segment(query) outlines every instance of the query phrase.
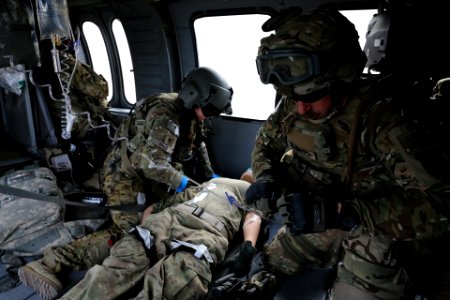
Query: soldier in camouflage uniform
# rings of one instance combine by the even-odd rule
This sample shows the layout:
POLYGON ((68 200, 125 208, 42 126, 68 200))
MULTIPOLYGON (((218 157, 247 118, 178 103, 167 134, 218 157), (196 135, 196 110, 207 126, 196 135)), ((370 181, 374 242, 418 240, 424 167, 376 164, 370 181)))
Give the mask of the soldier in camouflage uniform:
MULTIPOLYGON (((203 299, 207 293, 208 287, 212 276, 210 268, 218 265, 224 259, 230 241, 239 230, 243 219, 244 211, 237 207, 242 204, 244 195, 250 183, 240 180, 221 178, 215 178, 204 184, 202 188, 192 187, 172 198, 172 205, 160 212, 156 210, 149 214, 137 228, 136 235, 126 235, 111 248, 111 254, 102 263, 91 268, 83 279, 60 299, 113 299, 118 298, 143 279, 144 283, 143 290, 133 299, 203 299), (147 246, 143 241, 145 237, 149 238, 147 246), (146 255, 149 251, 153 255, 146 255), (151 261, 154 257, 158 261, 151 261)), ((246 235, 246 232, 258 232, 261 219, 254 213, 248 213, 245 218, 244 227, 244 239, 249 240, 255 245, 256 237, 252 238, 246 235)))
POLYGON ((252 156, 252 168, 256 180, 246 192, 246 202, 270 214, 278 210, 282 212, 287 225, 282 227, 271 242, 264 247, 264 259, 266 267, 274 272, 291 275, 305 268, 332 265, 339 261, 337 277, 333 287, 334 299, 400 299, 407 293, 408 277, 405 270, 412 262, 407 260, 417 245, 410 241, 431 239, 440 237, 449 230, 449 181, 448 174, 437 172, 442 164, 448 165, 448 159, 438 144, 413 120, 409 120, 402 112, 401 101, 392 96, 401 92, 389 89, 385 79, 378 82, 359 78, 365 62, 353 24, 335 10, 322 8, 306 14, 286 12, 270 19, 262 29, 275 30, 274 34, 262 39, 257 59, 258 72, 263 83, 271 83, 283 97, 275 111, 260 129, 252 156), (272 197, 279 192, 283 197, 272 197), (298 207, 308 208, 306 212, 298 207))
MULTIPOLYGON (((115 138, 116 142, 107 156, 102 173, 103 177, 103 189, 107 197, 108 205, 122 205, 151 204, 167 198, 170 194, 183 191, 188 183, 188 178, 183 172, 183 164, 191 159, 197 151, 204 157, 198 161, 206 164, 204 178, 216 177, 211 168, 204 143, 194 143, 199 139, 195 137, 195 128, 201 128, 203 122, 207 117, 216 116, 223 112, 231 113, 232 89, 222 77, 211 69, 203 67, 191 71, 184 80, 179 93, 164 93, 153 95, 138 102, 132 114, 119 126, 115 138)), ((33 262, 19 270, 19 275, 23 283, 32 286, 44 299, 51 299, 62 289, 61 284, 54 275, 44 277, 43 281, 41 274, 58 273, 66 269, 86 269, 102 262, 110 253, 111 245, 141 221, 138 212, 111 210, 112 222, 110 227, 102 231, 94 233, 67 245, 60 247, 46 249, 42 261, 33 262)))

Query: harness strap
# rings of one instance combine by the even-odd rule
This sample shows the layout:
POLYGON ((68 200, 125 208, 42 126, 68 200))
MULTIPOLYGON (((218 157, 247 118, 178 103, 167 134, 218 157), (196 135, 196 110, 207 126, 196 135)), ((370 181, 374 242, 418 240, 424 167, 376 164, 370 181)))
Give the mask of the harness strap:
POLYGON ((347 165, 346 172, 344 176, 344 182, 348 188, 351 184, 353 175, 354 153, 356 145, 356 137, 360 131, 361 115, 363 110, 366 106, 367 101, 363 98, 356 109, 352 123, 352 127, 350 132, 348 149, 347 158, 347 165))
POLYGON ((187 203, 182 203, 175 206, 173 207, 175 208, 192 214, 197 217, 206 221, 209 223, 219 231, 223 236, 228 237, 228 233, 226 229, 225 225, 220 219, 204 210, 204 209, 196 205, 187 203))
POLYGON ((121 167, 122 171, 126 173, 129 176, 140 180, 143 181, 141 177, 136 171, 132 165, 129 159, 127 152, 127 141, 125 140, 121 140, 120 144, 120 148, 121 162, 122 160, 121 167))

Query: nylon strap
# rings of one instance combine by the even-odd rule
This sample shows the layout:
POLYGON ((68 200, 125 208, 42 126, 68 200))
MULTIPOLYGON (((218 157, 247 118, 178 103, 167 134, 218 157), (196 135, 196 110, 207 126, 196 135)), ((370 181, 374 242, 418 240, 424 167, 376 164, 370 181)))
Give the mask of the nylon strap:
POLYGON ((96 209, 102 209, 107 208, 111 210, 126 211, 134 212, 138 211, 142 211, 147 207, 144 205, 113 205, 109 206, 107 205, 103 206, 95 204, 67 200, 56 197, 29 191, 8 186, 0 184, 0 193, 8 195, 15 196, 19 198, 24 198, 54 203, 59 204, 63 204, 75 206, 90 207, 96 209))
POLYGON ((182 203, 175 206, 173 207, 175 208, 192 214, 197 217, 206 221, 215 227, 224 237, 228 237, 228 233, 223 222, 215 216, 207 212, 202 208, 196 205, 186 203, 182 203))
POLYGON ((373 85, 371 85, 365 89, 360 102, 355 112, 350 133, 349 139, 349 143, 347 159, 347 168, 343 180, 347 187, 351 185, 353 178, 354 153, 356 146, 356 139, 357 135, 361 132, 361 124, 362 120, 361 119, 362 113, 367 106, 369 102, 368 96, 368 92, 372 90, 373 85))

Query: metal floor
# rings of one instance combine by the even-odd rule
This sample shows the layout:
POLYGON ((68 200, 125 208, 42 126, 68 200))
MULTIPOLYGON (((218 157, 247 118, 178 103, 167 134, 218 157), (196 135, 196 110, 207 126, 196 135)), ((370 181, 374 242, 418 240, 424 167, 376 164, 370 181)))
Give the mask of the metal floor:
POLYGON ((20 281, 11 281, 11 276, 7 273, 5 265, 0 263, 0 282, 2 287, 4 283, 7 287, 14 287, 4 292, 0 292, 0 300, 20 300, 24 299, 31 300, 42 300, 42 298, 40 297, 30 288, 21 284, 20 285, 20 281))
MULTIPOLYGON (((44 300, 34 292, 34 290, 20 283, 19 279, 13 280, 13 278, 7 273, 5 264, 0 263, 0 300, 44 300), (10 287, 12 288, 6 291, 1 291, 2 286, 6 287, 10 287)), ((61 295, 71 287, 83 277, 86 271, 72 271, 61 279, 62 282, 66 289, 61 293, 61 295)))

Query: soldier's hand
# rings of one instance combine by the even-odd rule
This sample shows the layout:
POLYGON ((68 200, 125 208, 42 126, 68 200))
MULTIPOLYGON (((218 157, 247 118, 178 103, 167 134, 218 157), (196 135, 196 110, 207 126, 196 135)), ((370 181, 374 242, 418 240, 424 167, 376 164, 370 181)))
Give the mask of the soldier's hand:
POLYGON ((272 195, 275 189, 274 183, 272 181, 266 180, 256 180, 255 182, 251 184, 249 188, 247 190, 245 195, 245 199, 247 204, 252 204, 256 202, 258 200, 262 198, 270 198, 272 195))
POLYGON ((357 210, 353 205, 346 201, 342 202, 338 202, 337 207, 337 215, 336 219, 337 227, 343 230, 347 231, 351 230, 356 227, 356 226, 361 224, 361 220, 359 214, 357 210))
POLYGON ((338 228, 347 231, 351 230, 361 223, 359 215, 355 207, 346 201, 342 202, 338 202, 318 196, 310 195, 305 195, 301 193, 296 193, 285 195, 277 200, 277 205, 278 211, 283 219, 283 223, 287 225, 292 234, 321 232, 327 229, 338 228))
POLYGON ((242 245, 239 253, 235 261, 234 266, 234 272, 237 277, 241 277, 245 275, 250 271, 253 257, 256 251, 256 249, 251 245, 253 244, 249 241, 245 241, 242 245))

